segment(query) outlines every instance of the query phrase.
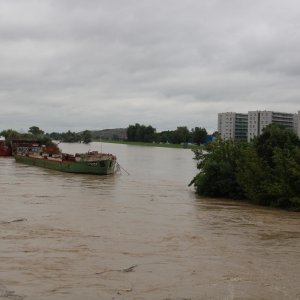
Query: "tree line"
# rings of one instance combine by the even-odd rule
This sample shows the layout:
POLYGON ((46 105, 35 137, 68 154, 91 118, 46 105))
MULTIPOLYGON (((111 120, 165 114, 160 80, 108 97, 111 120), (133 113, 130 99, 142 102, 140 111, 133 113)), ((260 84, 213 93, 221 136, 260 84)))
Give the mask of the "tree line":
MULTIPOLYGON (((126 130, 127 140, 131 142, 159 143, 182 144, 192 143, 197 145, 204 144, 207 140, 207 132, 205 128, 197 127, 193 128, 190 130, 185 126, 177 127, 176 130, 172 130, 157 132, 155 128, 151 126, 141 125, 138 122, 134 125, 129 125, 126 130)), ((43 130, 36 126, 31 126, 27 133, 21 133, 11 129, 5 130, 0 133, 3 136, 8 140, 15 139, 25 139, 29 140, 33 138, 37 139, 46 144, 47 143, 52 140, 69 143, 83 142, 87 144, 98 138, 92 131, 86 130, 79 132, 73 132, 69 130, 61 133, 57 132, 45 133, 43 130)))
POLYGON ((279 125, 271 124, 265 128, 262 134, 254 139, 250 142, 226 141, 219 139, 214 142, 209 144, 203 149, 194 150, 197 167, 200 171, 194 178, 190 185, 194 185, 196 192, 200 195, 212 197, 223 197, 235 199, 245 199, 258 204, 300 210, 300 140, 294 132, 279 125))
POLYGON ((29 140, 36 140, 46 145, 53 144, 52 140, 63 142, 82 142, 87 144, 92 141, 92 135, 91 131, 87 130, 79 133, 68 131, 64 133, 60 133, 54 132, 50 133, 46 133, 37 126, 31 126, 27 133, 21 133, 12 129, 3 130, 0 134, 0 136, 4 136, 8 143, 12 140, 16 139, 29 140))
POLYGON ((207 139, 207 132, 205 128, 197 127, 193 128, 190 132, 186 126, 179 127, 175 130, 172 131, 168 130, 169 131, 156 132, 156 129, 151 126, 140 125, 138 122, 134 125, 130 125, 127 129, 127 141, 143 142, 150 143, 148 142, 178 144, 185 143, 183 144, 192 143, 199 145, 205 143, 207 139))
POLYGON ((50 137, 42 130, 39 127, 35 126, 31 126, 28 131, 29 132, 23 133, 21 133, 15 130, 11 129, 4 130, 0 132, 0 136, 4 136, 6 140, 7 146, 10 146, 10 142, 13 140, 29 140, 27 141, 33 140, 38 141, 43 144, 48 146, 53 145, 54 145, 50 137))
POLYGON ((51 139, 56 140, 62 142, 71 143, 82 142, 86 144, 90 143, 92 140, 92 132, 88 130, 83 130, 85 131, 77 133, 69 130, 66 132, 61 133, 55 132, 53 132, 49 134, 47 134, 51 139))

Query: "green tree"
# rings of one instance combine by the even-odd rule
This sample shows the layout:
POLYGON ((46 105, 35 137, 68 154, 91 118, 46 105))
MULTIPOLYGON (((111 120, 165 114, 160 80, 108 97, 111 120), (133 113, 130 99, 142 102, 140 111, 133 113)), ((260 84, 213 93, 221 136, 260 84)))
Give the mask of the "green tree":
POLYGON ((7 141, 8 142, 13 139, 19 139, 21 138, 21 134, 18 132, 12 129, 6 129, 8 130, 3 130, 0 134, 0 136, 4 136, 7 141))
POLYGON ((168 143, 172 140, 171 136, 172 138, 173 131, 171 131, 167 130, 169 131, 164 131, 157 133, 156 134, 156 141, 160 143, 168 143))
POLYGON ((219 132, 218 131, 214 131, 216 132, 213 132, 212 136, 217 139, 220 139, 221 136, 219 132))
POLYGON ((245 144, 231 141, 224 141, 218 140, 217 142, 208 144, 204 150, 200 149, 194 150, 198 163, 197 167, 200 171, 194 178, 190 184, 194 184, 198 194, 206 196, 237 198, 243 198, 243 191, 237 180, 238 159, 245 144))
POLYGON ((92 141, 92 135, 91 131, 87 130, 86 130, 82 132, 82 139, 83 143, 88 144, 92 141))
POLYGON ((44 133, 45 132, 38 127, 36 126, 31 126, 28 131, 30 133, 34 135, 43 135, 44 133))
POLYGON ((134 125, 129 125, 129 127, 127 129, 127 137, 128 141, 148 142, 153 142, 155 139, 155 135, 156 129, 151 126, 139 125, 141 124, 137 123, 134 125))
POLYGON ((171 137, 171 142, 174 144, 188 143, 190 135, 190 133, 187 127, 185 126, 179 126, 181 127, 176 127, 178 128, 174 131, 172 136, 171 137))
POLYGON ((258 155, 270 165, 273 165, 273 158, 274 152, 276 148, 291 150, 295 148, 300 146, 300 141, 296 134, 291 130, 277 124, 270 124, 264 129, 262 134, 254 139, 254 145, 258 155))
POLYGON ((55 132, 51 132, 53 133, 48 134, 51 139, 59 141, 61 140, 61 133, 55 132))
POLYGON ((207 132, 205 128, 203 128, 195 127, 191 132, 192 142, 198 145, 203 144, 204 144, 207 138, 207 132))
POLYGON ((195 151, 195 157, 198 161, 198 169, 201 171, 196 175, 191 183, 195 185, 196 192, 202 195, 209 196, 219 196, 233 198, 245 198, 250 200, 255 203, 280 207, 296 209, 300 209, 300 140, 293 132, 283 127, 276 125, 272 125, 265 128, 262 135, 258 137, 249 143, 229 141, 223 141, 219 139, 215 142, 208 144, 204 151, 199 150, 195 151))
POLYGON ((74 133, 76 132, 71 132, 70 130, 66 131, 68 132, 62 133, 62 137, 61 140, 62 142, 71 143, 80 142, 81 138, 80 134, 74 133))
POLYGON ((270 200, 266 191, 269 179, 270 170, 265 162, 258 155, 252 142, 244 145, 237 160, 237 166, 236 173, 237 183, 241 188, 246 198, 256 203, 264 205, 270 205, 270 200))
POLYGON ((137 139, 137 129, 140 125, 137 123, 134 125, 129 125, 129 127, 127 129, 127 137, 128 141, 136 141, 137 139))
POLYGON ((151 142, 155 141, 155 131, 157 131, 153 127, 149 125, 150 126, 145 127, 143 139, 144 142, 151 142))

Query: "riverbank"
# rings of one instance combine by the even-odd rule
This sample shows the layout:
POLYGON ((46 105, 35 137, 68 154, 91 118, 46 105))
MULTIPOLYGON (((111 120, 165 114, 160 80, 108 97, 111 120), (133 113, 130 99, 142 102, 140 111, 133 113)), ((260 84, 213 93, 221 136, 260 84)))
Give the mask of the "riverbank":
POLYGON ((169 148, 186 149, 190 149, 195 150, 193 149, 198 149, 202 148, 202 146, 189 144, 179 144, 161 143, 150 143, 140 142, 122 141, 103 140, 93 140, 93 142, 100 142, 107 143, 120 144, 133 145, 137 146, 156 147, 169 148))

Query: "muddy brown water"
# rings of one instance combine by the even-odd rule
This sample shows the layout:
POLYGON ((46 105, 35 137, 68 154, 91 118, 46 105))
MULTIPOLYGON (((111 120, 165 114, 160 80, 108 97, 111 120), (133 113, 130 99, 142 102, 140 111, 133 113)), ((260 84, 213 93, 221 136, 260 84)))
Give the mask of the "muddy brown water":
POLYGON ((248 299, 300 299, 300 214, 223 200, 197 197, 187 185, 197 171, 191 150, 140 147, 123 145, 92 143, 91 145, 61 144, 62 150, 70 152, 80 152, 97 149, 117 154, 120 165, 131 174, 124 173, 105 177, 61 173, 36 167, 16 164, 12 158, 0 158, 0 299, 60 299, 64 300, 99 299, 248 299))

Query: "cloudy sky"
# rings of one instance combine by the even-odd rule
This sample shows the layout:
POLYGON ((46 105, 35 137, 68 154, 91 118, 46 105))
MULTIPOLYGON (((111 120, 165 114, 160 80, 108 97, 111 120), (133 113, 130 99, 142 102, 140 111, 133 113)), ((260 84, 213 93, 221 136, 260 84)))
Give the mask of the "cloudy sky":
POLYGON ((296 113, 300 108, 300 1, 294 0, 102 0, 0 0, 0 130, 11 128, 26 132, 30 126, 35 125, 48 132, 56 131, 115 128, 137 123, 154 126, 157 130, 172 130, 179 126, 186 126, 190 129, 196 126, 205 127, 210 133, 217 129, 217 113, 228 111, 246 112, 250 110, 271 110, 296 113))

